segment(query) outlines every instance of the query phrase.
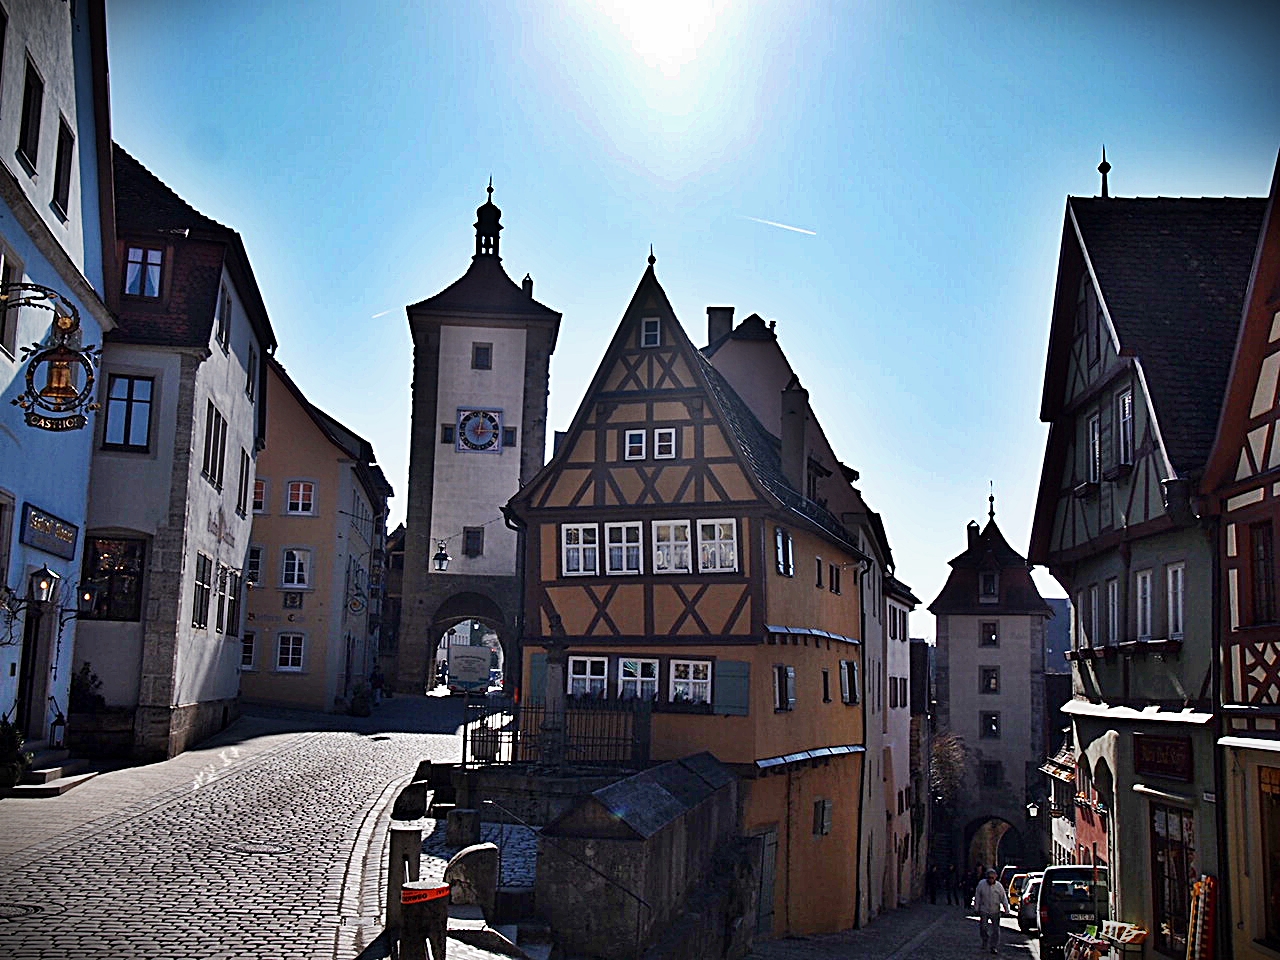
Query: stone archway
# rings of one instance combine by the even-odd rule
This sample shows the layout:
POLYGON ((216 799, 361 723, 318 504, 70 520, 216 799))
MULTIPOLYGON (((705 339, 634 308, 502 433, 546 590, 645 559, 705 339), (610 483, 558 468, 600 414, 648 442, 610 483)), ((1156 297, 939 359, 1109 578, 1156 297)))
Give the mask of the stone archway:
POLYGON ((492 628, 497 634, 502 650, 504 689, 511 690, 512 684, 518 682, 519 663, 518 646, 513 631, 497 601, 481 592, 465 591, 450 595, 437 609, 432 618, 428 632, 428 654, 423 682, 428 690, 433 685, 437 665, 436 650, 448 630, 466 621, 477 621, 492 628))
POLYGON ((999 870, 1006 864, 1022 864, 1026 855, 1022 833, 1008 821, 1000 817, 989 817, 972 820, 964 829, 965 873, 966 877, 975 877, 980 867, 994 867, 999 870))

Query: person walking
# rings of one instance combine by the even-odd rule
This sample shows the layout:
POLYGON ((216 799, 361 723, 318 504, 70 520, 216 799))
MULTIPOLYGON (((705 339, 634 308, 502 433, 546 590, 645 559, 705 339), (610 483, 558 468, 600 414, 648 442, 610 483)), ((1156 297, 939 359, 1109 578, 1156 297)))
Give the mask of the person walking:
POLYGON ((979 918, 981 940, 983 949, 989 949, 992 954, 998 954, 1000 935, 1000 920, 1003 912, 1011 909, 1006 891, 999 882, 994 868, 988 868, 985 879, 977 885, 974 898, 974 905, 979 918))
POLYGON ((379 666, 375 665, 371 673, 369 681, 372 702, 375 706, 380 704, 385 680, 379 666))
POLYGON ((958 872, 955 865, 950 864, 945 880, 945 889, 948 905, 956 905, 961 903, 961 890, 958 872))

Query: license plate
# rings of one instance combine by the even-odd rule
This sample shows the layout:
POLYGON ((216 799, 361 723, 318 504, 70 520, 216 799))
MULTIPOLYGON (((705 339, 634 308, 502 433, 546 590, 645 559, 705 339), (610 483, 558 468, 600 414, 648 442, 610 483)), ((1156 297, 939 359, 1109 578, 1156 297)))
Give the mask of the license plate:
POLYGON ((1069 919, 1073 921, 1091 921, 1095 919, 1094 915, 1090 914, 1070 914, 1069 919))

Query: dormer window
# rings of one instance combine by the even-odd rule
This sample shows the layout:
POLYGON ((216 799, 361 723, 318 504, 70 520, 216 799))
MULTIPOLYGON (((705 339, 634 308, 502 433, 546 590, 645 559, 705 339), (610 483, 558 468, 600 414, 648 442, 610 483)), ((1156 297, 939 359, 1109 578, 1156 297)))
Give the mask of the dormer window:
POLYGON ((137 297, 156 298, 160 297, 163 250, 158 248, 129 246, 127 250, 124 281, 124 294, 137 297))
POLYGON ((979 600, 983 603, 997 603, 999 598, 999 586, 998 573, 994 571, 982 571, 979 576, 979 600))
POLYGON ((653 348, 661 345, 661 330, 660 319, 656 317, 647 317, 642 320, 641 342, 640 345, 644 348, 653 348))

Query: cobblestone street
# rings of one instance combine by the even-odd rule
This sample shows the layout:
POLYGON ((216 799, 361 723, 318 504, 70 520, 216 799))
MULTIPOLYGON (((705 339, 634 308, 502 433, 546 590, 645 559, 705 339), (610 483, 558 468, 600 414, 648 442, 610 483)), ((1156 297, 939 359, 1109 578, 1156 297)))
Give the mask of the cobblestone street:
POLYGON ((397 698, 382 703, 373 717, 245 716, 218 737, 171 761, 104 774, 56 799, 0 799, 0 954, 8 958, 353 958, 379 933, 379 869, 389 803, 421 759, 457 760, 460 749, 461 702, 447 698, 397 698), (303 729, 319 721, 330 729, 303 729))

